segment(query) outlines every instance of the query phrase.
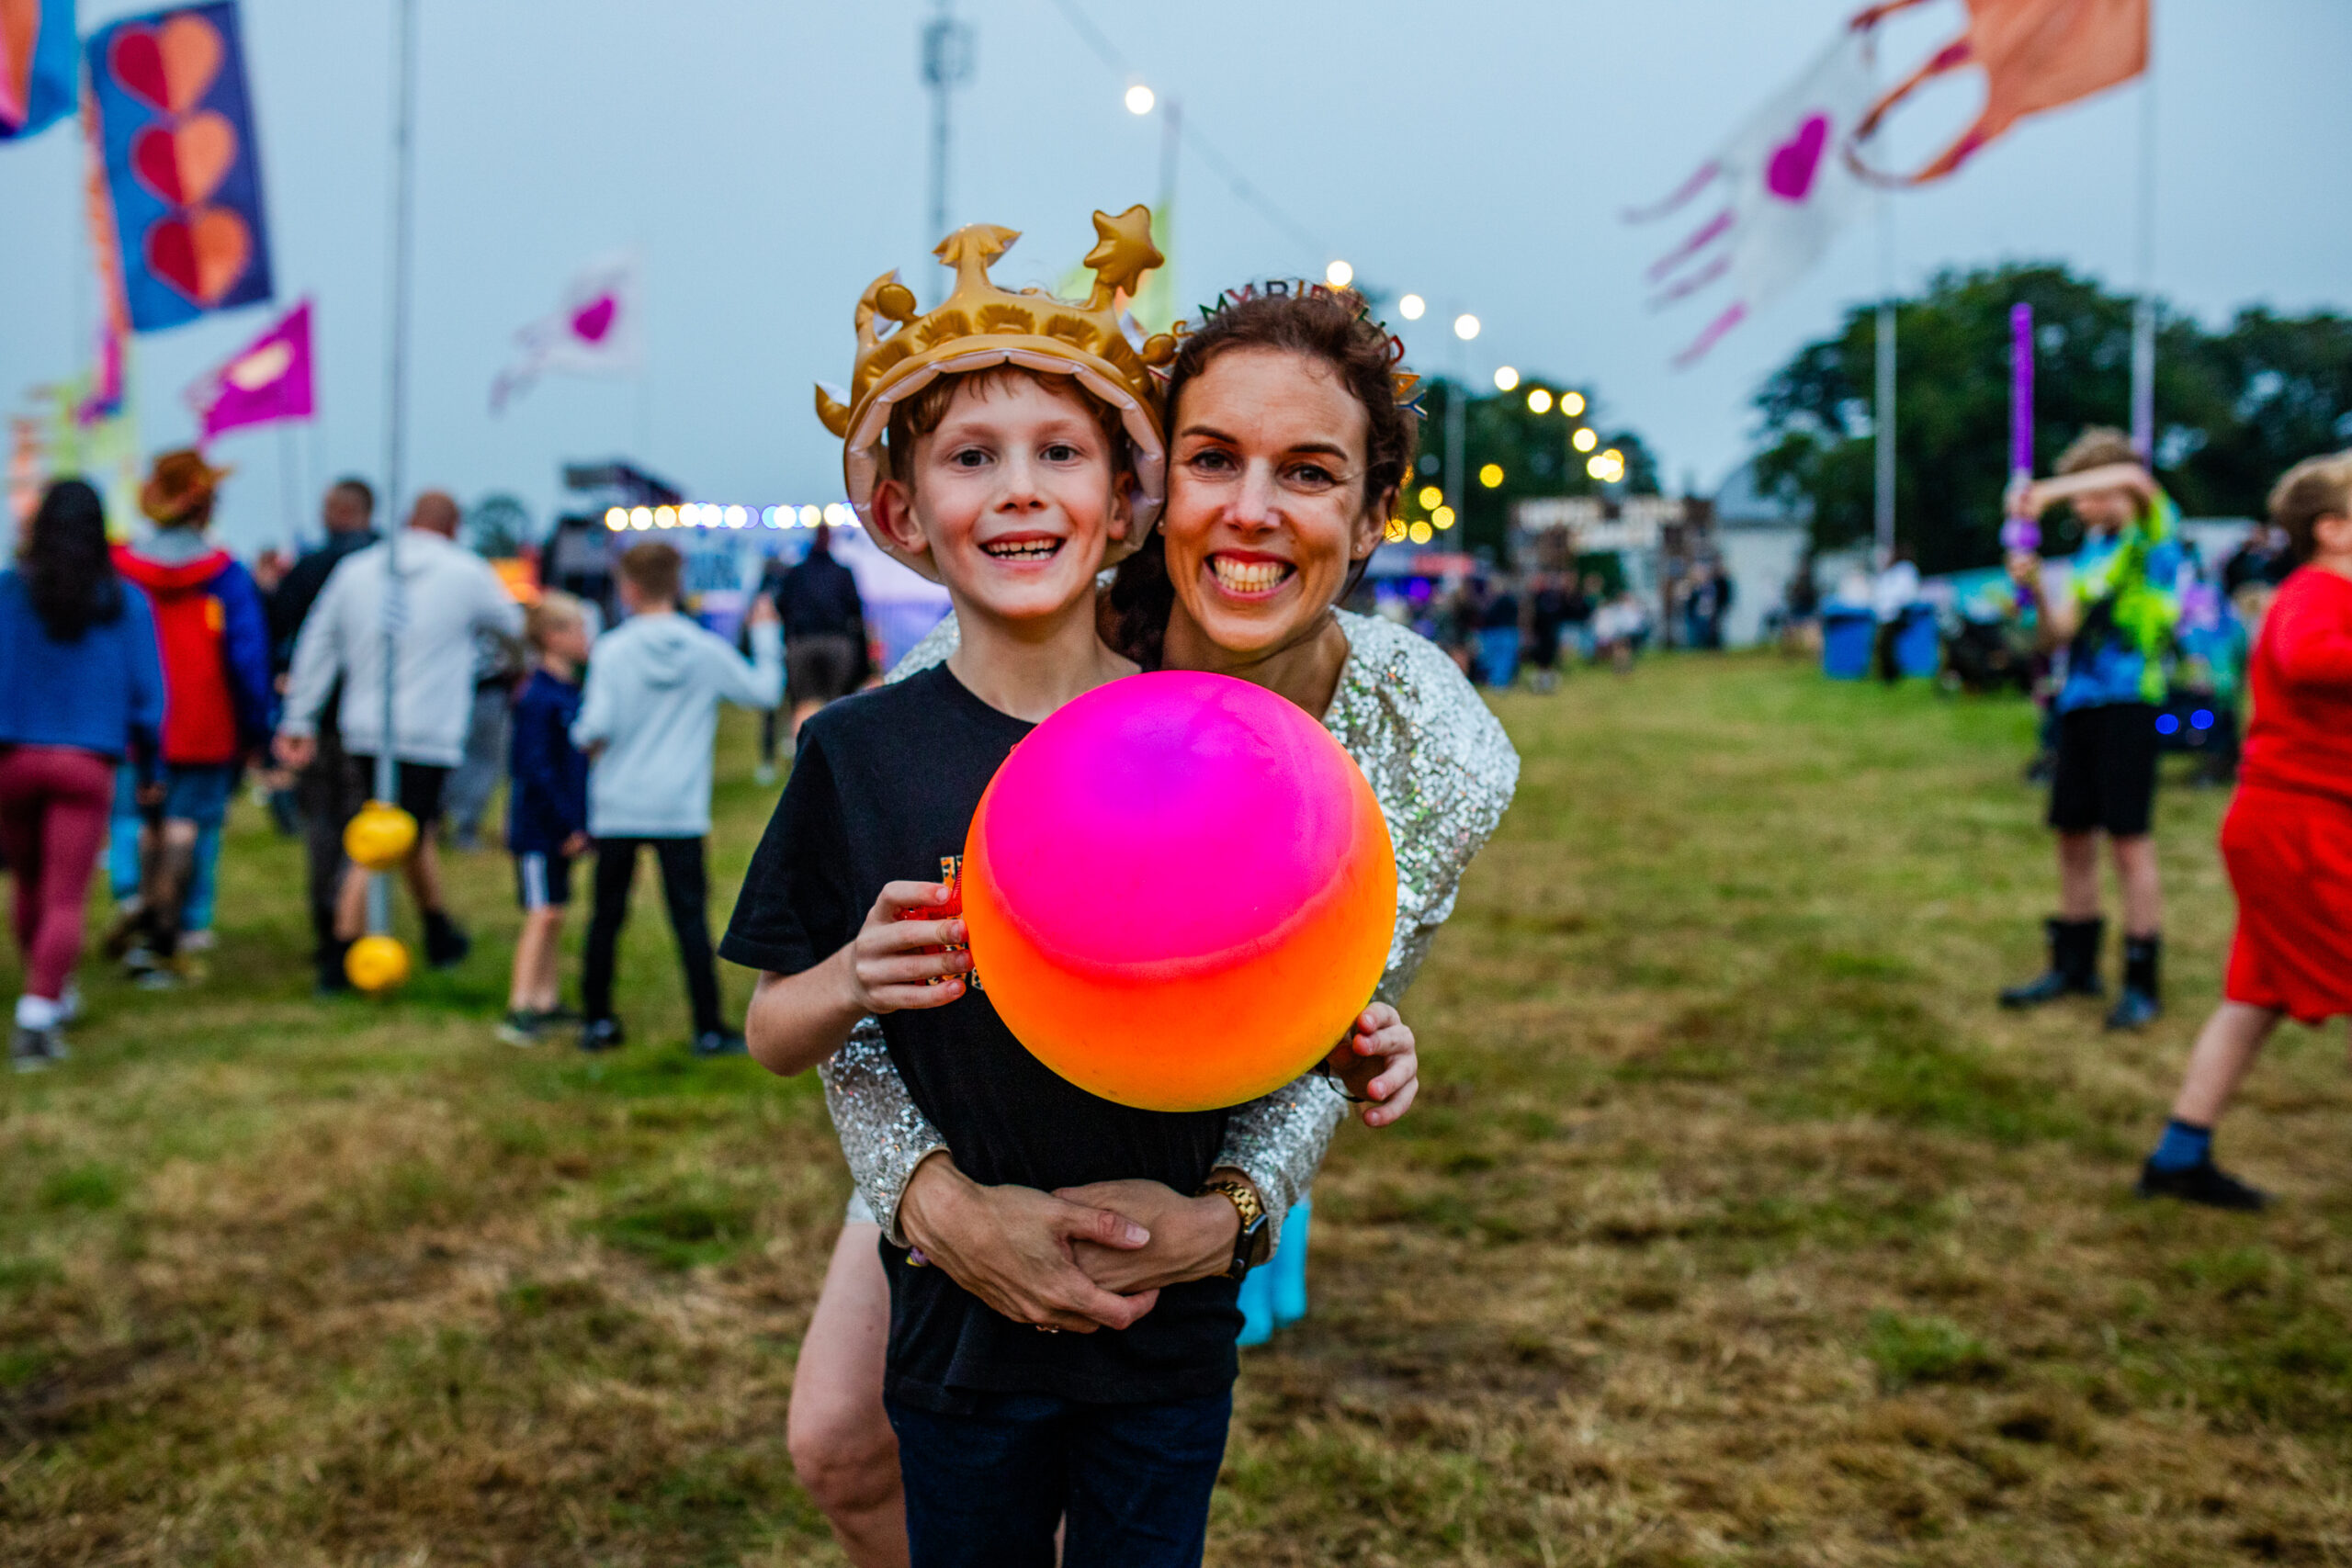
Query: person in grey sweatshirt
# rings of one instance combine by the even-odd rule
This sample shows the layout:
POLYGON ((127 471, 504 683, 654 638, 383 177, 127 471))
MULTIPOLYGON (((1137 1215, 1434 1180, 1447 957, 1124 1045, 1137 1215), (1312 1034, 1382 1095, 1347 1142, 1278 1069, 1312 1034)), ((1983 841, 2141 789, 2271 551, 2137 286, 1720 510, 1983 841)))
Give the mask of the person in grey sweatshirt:
MULTIPOLYGON (((471 941, 446 912, 435 834, 447 775, 460 760, 472 704, 475 637, 479 632, 512 640, 520 637, 524 614, 488 562, 456 542, 461 511, 447 492, 429 491, 419 495, 397 546, 401 612, 392 641, 393 710, 388 743, 382 694, 386 666, 385 624, 391 599, 390 549, 383 542, 352 552, 334 567, 298 637, 275 750, 281 764, 299 772, 317 759, 319 717, 339 690, 337 722, 358 799, 372 791, 376 757, 387 742, 395 760, 396 802, 416 818, 421 834, 403 868, 424 918, 427 962, 440 969, 463 962, 471 941)), ((321 987, 338 990, 345 952, 364 928, 368 871, 349 865, 337 900, 337 947, 321 955, 321 987)))
POLYGON ((748 624, 752 657, 748 663, 725 641, 678 613, 683 558, 667 543, 648 540, 628 549, 619 560, 618 588, 628 618, 594 645, 581 710, 571 735, 589 758, 588 830, 596 846, 592 917, 583 961, 582 1049, 597 1052, 619 1046, 625 1035, 612 1002, 616 952, 640 849, 654 851, 692 1005, 695 1053, 706 1055, 742 1054, 744 1039, 723 1021, 708 925, 705 840, 710 829, 713 750, 718 705, 723 700, 758 710, 773 709, 783 696, 782 637, 772 604, 755 600, 748 624))

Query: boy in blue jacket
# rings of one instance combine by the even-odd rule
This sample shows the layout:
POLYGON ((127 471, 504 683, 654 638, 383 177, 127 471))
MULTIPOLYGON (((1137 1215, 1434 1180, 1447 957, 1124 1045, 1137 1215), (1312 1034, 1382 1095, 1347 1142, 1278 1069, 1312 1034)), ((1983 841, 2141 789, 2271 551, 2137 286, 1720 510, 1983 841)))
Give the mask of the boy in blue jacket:
POLYGON ((560 1003, 560 952, 562 923, 570 897, 571 863, 588 849, 586 802, 588 760, 570 739, 582 702, 581 671, 589 654, 589 634, 582 604, 568 594, 550 591, 528 611, 525 631, 536 666, 514 710, 510 751, 510 787, 507 845, 515 863, 518 899, 526 915, 514 960, 508 1010, 497 1032, 500 1039, 519 1047, 540 1044, 548 1026, 577 1021, 560 1003))

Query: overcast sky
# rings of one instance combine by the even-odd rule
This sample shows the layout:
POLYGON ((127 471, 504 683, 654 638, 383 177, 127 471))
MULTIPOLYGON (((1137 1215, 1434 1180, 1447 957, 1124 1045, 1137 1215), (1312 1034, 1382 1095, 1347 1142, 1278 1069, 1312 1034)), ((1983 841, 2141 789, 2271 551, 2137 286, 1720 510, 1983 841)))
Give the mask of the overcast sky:
MULTIPOLYGON (((931 0, 423 0, 412 479, 475 498, 511 490, 545 522, 562 460, 627 452, 710 501, 827 501, 840 496, 838 449, 810 412, 810 382, 848 379, 851 306, 866 280, 897 264, 928 301, 947 276, 926 259, 928 112, 916 45, 931 0), (548 379, 496 420, 486 398, 516 327, 549 310, 582 263, 631 245, 647 259, 650 357, 643 383, 548 379)), ((1650 438, 1671 481, 1712 488, 1748 448, 1755 386, 1784 355, 1877 288, 1875 231, 1849 231, 1816 274, 1683 373, 1668 363, 1709 311, 1645 311, 1641 270, 1674 236, 1624 226, 1618 212, 1670 190, 1754 105, 1809 62, 1854 0, 1074 0, 1125 59, 1286 215, 1278 226, 1189 152, 1179 174, 1177 264, 1185 295, 1346 257, 1374 288, 1423 292, 1439 307, 1406 337, 1420 368, 1487 376, 1498 364, 1598 388, 1604 416, 1650 438), (1464 350, 1438 327, 1458 309, 1476 311, 1487 331, 1464 350)), ((2352 308, 2352 5, 2346 0, 2156 0, 2160 291, 2211 321, 2255 301, 2290 311, 2352 308)), ((290 445, 301 485, 382 468, 392 0, 243 0, 279 299, 318 300, 322 419, 290 445)), ((1096 55, 1051 0, 956 0, 977 36, 977 73, 956 98, 952 217, 1025 231, 999 276, 1009 284, 1057 281, 1091 242, 1088 213, 1157 196, 1160 126, 1122 107, 1127 80, 1096 55)), ((1942 186, 1897 198, 1895 269, 1906 288, 1941 265, 2050 257, 2129 285, 2139 109, 2136 87, 2028 123, 1942 186)), ((0 151, 0 405, 85 364, 95 306, 79 221, 79 144, 65 128, 0 151)), ((180 391, 272 319, 265 307, 140 340, 136 388, 150 450, 191 434, 180 391)), ((283 534, 282 439, 267 430, 219 444, 242 468, 223 524, 243 544, 283 534)), ((1896 37, 1914 58, 1962 24, 1960 0, 1939 0, 1896 37)), ((1926 105, 1905 134, 1917 145, 1967 115, 1973 87, 1926 105)), ((83 0, 84 30, 152 6, 83 0)))

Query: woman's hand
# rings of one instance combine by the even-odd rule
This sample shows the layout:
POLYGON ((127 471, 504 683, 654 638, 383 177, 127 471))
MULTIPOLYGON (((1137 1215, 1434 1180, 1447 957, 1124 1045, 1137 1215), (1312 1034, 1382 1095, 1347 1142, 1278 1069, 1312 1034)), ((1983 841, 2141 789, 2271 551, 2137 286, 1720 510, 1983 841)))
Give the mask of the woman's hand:
POLYGON ((995 1311, 1014 1321, 1080 1333, 1130 1326, 1157 1304, 1157 1288, 1121 1294, 1103 1289, 1074 1259, 1078 1247, 1105 1258, 1146 1247, 1153 1239, 1149 1230, 1117 1213, 1018 1186, 981 1186, 962 1174, 944 1152, 923 1160, 904 1189, 898 1211, 899 1228, 929 1261, 995 1311))
POLYGON ((854 940, 836 955, 858 1016, 944 1006, 964 996, 972 961, 962 946, 968 939, 961 918, 922 919, 921 915, 948 902, 953 891, 944 884, 896 881, 886 884, 854 940))
POLYGON ((1126 1295, 1222 1274, 1230 1267, 1239 1231, 1239 1214, 1233 1201, 1216 1191, 1188 1199, 1161 1183, 1140 1179, 1121 1179, 1056 1190, 1055 1198, 1122 1214, 1148 1230, 1151 1240, 1141 1247, 1114 1249, 1081 1240, 1073 1249, 1076 1262, 1094 1283, 1110 1292, 1126 1295))
POLYGON ((1418 1094, 1418 1058, 1415 1036, 1393 1005, 1375 1001, 1357 1018, 1352 1033, 1333 1049, 1323 1064, 1327 1071, 1341 1081, 1350 1096, 1367 1102, 1361 1115, 1365 1126, 1375 1128, 1393 1123, 1407 1113, 1418 1094))

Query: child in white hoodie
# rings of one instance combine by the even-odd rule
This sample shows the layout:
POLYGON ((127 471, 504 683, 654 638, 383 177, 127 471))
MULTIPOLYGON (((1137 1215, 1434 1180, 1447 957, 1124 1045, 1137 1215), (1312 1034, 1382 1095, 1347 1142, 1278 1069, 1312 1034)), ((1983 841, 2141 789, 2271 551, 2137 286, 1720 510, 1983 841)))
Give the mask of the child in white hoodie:
POLYGON ((696 1055, 741 1055, 744 1038, 723 1024, 708 923, 705 840, 709 831, 713 744, 720 701, 761 710, 775 708, 782 695, 782 638, 772 604, 755 600, 749 621, 752 660, 747 664, 725 641, 678 613, 683 560, 676 548, 650 540, 629 548, 619 559, 618 586, 628 619, 595 643, 573 739, 589 756, 588 830, 596 846, 593 911, 583 963, 582 1050, 601 1051, 620 1046, 625 1035, 612 1005, 615 956, 640 848, 654 850, 691 998, 696 1055))

